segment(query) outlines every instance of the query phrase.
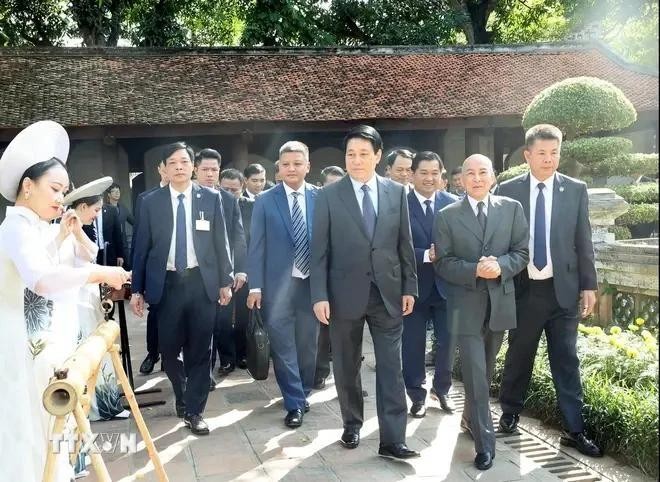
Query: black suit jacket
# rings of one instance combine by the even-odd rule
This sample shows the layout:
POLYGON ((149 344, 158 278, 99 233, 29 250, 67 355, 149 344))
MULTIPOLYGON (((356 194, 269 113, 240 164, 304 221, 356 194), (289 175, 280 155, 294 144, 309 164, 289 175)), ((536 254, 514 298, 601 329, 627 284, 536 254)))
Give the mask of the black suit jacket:
MULTIPOLYGON (((145 300, 151 305, 160 302, 165 282, 167 263, 174 224, 174 218, 169 185, 145 195, 141 202, 137 236, 133 261, 132 291, 136 293, 144 293, 145 300)), ((205 188, 193 183, 192 192, 192 223, 194 248, 206 293, 210 301, 217 301, 219 297, 219 289, 230 285, 233 281, 232 273, 233 269, 227 237, 221 198, 218 192, 205 188), (196 229, 195 220, 201 218, 199 213, 204 213, 204 219, 210 222, 210 229, 206 231, 196 229)))
POLYGON ((238 200, 241 213, 242 220, 245 236, 246 241, 246 245, 249 246, 250 238, 250 228, 254 204, 254 200, 250 199, 246 197, 240 197, 238 200))
POLYGON ((346 176, 342 180, 320 189, 316 201, 313 223, 311 263, 311 302, 330 301, 331 316, 341 319, 356 319, 363 315, 366 309, 372 280, 377 285, 387 310, 392 317, 402 317, 402 295, 418 295, 416 264, 410 228, 407 194, 407 189, 400 184, 378 176, 378 210, 375 231, 372 241, 368 237, 360 209, 350 177, 346 176))
MULTIPOLYGON (((102 208, 102 227, 105 246, 105 253, 99 252, 96 263, 103 264, 105 257, 105 264, 109 266, 117 266, 117 259, 125 256, 123 237, 119 220, 119 214, 117 210, 114 206, 104 204, 102 208)), ((93 225, 87 225, 82 228, 89 238, 96 242, 93 225)))
POLYGON ((238 200, 234 195, 222 189, 218 189, 222 199, 224 216, 226 224, 230 249, 233 259, 235 273, 245 273, 245 259, 247 255, 247 248, 245 232, 238 200))
MULTIPOLYGON (((556 173, 553 190, 553 200, 550 233, 550 249, 552 261, 555 293, 560 306, 566 309, 572 309, 576 307, 581 290, 597 290, 597 277, 588 208, 588 193, 584 182, 556 173)), ((521 203, 528 222, 530 217, 530 174, 524 174, 499 185, 496 190, 497 194, 515 199, 521 203)), ((517 279, 517 293, 522 293, 527 289, 529 280, 526 268, 517 279)))

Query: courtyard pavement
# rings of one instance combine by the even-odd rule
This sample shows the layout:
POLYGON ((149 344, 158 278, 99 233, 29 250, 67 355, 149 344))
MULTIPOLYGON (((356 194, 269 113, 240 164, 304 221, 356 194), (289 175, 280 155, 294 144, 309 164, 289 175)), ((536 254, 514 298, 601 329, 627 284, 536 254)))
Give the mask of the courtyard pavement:
MULTIPOLYGON (((653 480, 609 457, 591 461, 571 449, 559 449, 559 431, 541 425, 539 421, 523 416, 521 433, 513 436, 499 436, 493 468, 485 472, 478 472, 473 465, 474 454, 473 441, 459 429, 463 396, 461 383, 455 383, 451 395, 459 409, 453 416, 446 414, 430 399, 427 416, 422 419, 408 418, 407 445, 421 452, 421 457, 407 464, 378 458, 378 430, 376 414, 374 357, 370 336, 365 332, 364 353, 366 358, 362 370, 363 388, 369 392, 365 400, 365 419, 360 446, 354 450, 345 450, 337 442, 342 432, 341 418, 332 377, 324 390, 314 392, 309 399, 311 410, 304 418, 304 426, 294 431, 283 425, 284 412, 280 394, 272 372, 267 381, 255 382, 246 371, 238 369, 226 378, 220 379, 216 390, 210 393, 205 415, 212 433, 203 437, 194 436, 175 415, 171 387, 159 363, 151 376, 138 375, 138 367, 145 354, 145 320, 139 320, 128 314, 128 322, 136 388, 162 388, 162 393, 139 396, 140 401, 159 399, 167 401, 164 405, 143 408, 142 412, 171 482, 270 481, 358 482, 421 481, 550 481, 589 482, 613 480, 646 482, 653 480)), ((138 452, 130 454, 107 453, 103 456, 113 481, 157 481, 143 443, 138 435, 138 452)), ((108 434, 137 432, 134 419, 92 423, 92 432, 108 434)), ((90 475, 80 480, 91 482, 97 480, 90 463, 90 475)))

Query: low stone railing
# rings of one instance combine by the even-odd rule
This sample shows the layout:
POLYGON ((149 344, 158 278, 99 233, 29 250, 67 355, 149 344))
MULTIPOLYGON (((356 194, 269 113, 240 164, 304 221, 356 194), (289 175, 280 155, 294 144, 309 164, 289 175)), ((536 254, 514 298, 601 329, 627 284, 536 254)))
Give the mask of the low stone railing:
POLYGON ((658 238, 615 241, 613 234, 608 232, 608 228, 614 225, 615 218, 626 212, 628 208, 626 201, 609 189, 589 189, 589 204, 599 285, 599 296, 597 310, 597 323, 604 326, 614 323, 625 327, 639 317, 643 318, 648 326, 658 327, 658 238))

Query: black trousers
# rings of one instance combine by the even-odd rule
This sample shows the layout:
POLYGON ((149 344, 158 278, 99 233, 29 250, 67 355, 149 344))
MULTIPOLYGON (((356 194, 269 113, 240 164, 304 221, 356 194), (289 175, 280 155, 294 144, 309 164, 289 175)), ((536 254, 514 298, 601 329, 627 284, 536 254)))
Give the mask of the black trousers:
POLYGON ((570 309, 561 308, 556 299, 553 279, 538 281, 530 280, 528 288, 517 298, 517 329, 509 331, 509 346, 506 357, 499 399, 503 412, 508 413, 519 414, 522 410, 531 378, 535 358, 541 334, 545 332, 547 343, 549 363, 560 409, 562 414, 566 430, 570 432, 581 432, 585 429, 582 412, 583 402, 583 395, 576 349, 578 320, 577 315, 578 309, 576 296, 576 305, 570 309))
POLYGON ((156 359, 159 353, 158 344, 158 320, 157 316, 158 306, 157 304, 150 304, 148 308, 147 322, 146 339, 147 349, 148 355, 154 360, 156 359))
POLYGON ((318 380, 327 378, 330 374, 330 358, 331 348, 329 326, 324 324, 320 324, 317 348, 316 370, 315 377, 315 381, 318 380))
POLYGON ((211 362, 211 367, 215 368, 217 357, 220 357, 220 365, 226 365, 227 363, 236 364, 236 352, 233 332, 234 330, 234 299, 226 306, 216 305, 216 311, 215 322, 213 334, 213 346, 211 362))
POLYGON ((195 415, 203 413, 208 396, 211 348, 211 344, 214 325, 216 300, 209 300, 204 287, 199 268, 187 269, 183 274, 168 271, 162 298, 158 306, 159 342, 163 366, 173 388, 177 402, 185 404, 185 414, 195 415), (183 350, 183 365, 177 358, 183 350))

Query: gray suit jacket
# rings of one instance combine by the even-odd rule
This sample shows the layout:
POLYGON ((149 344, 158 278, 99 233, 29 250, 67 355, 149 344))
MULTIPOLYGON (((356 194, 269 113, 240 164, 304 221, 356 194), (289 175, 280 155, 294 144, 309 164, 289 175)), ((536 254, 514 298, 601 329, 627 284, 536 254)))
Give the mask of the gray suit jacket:
POLYGON ((436 216, 434 226, 434 241, 436 252, 435 269, 437 274, 447 281, 447 304, 448 326, 451 333, 459 335, 480 335, 486 317, 489 298, 491 304, 489 326, 493 332, 516 328, 516 314, 514 276, 526 267, 528 260, 528 228, 521 204, 505 197, 490 195, 485 234, 481 228, 467 198, 446 207, 436 216), (476 277, 477 263, 482 256, 496 256, 501 268, 501 275, 498 279, 488 280, 476 277))
POLYGON ((311 265, 311 302, 330 301, 331 317, 339 319, 355 319, 364 315, 368 303, 371 281, 375 281, 390 317, 402 316, 401 296, 406 295, 417 296, 417 279, 414 252, 411 236, 406 190, 403 186, 388 179, 378 176, 378 206, 377 221, 373 240, 369 240, 356 196, 350 178, 345 178, 320 190, 317 197, 313 223, 311 265))
MULTIPOLYGON (((553 200, 550 230, 550 249, 553 268, 554 288, 559 305, 566 309, 576 309, 580 290, 597 290, 597 275, 595 266, 591 227, 589 221, 587 188, 584 182, 556 173, 553 189, 553 200)), ((499 185, 495 193, 521 202, 527 220, 529 220, 530 182, 530 174, 524 174, 499 185)), ((525 269, 516 280, 517 291, 527 290, 529 278, 525 269)))

